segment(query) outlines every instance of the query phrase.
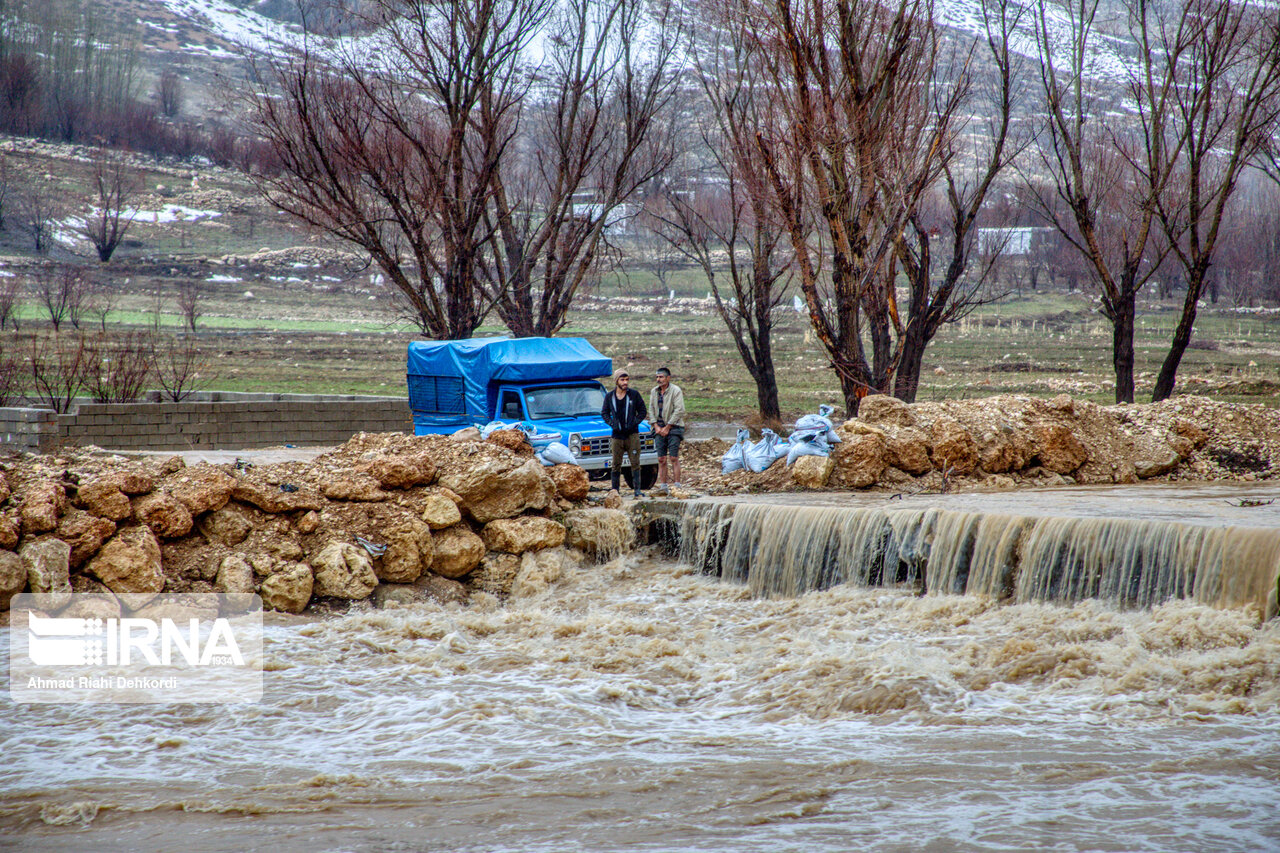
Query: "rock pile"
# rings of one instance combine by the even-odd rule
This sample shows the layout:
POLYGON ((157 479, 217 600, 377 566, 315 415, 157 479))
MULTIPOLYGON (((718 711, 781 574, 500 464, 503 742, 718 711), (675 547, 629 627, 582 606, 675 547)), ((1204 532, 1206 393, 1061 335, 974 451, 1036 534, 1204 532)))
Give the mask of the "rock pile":
POLYGON ((943 488, 1010 489, 1022 486, 1133 483, 1143 480, 1256 480, 1280 477, 1280 411, 1265 406, 1224 403, 1201 397, 1180 397, 1153 404, 1103 406, 1061 395, 1051 399, 1006 395, 977 400, 908 404, 886 395, 864 398, 859 414, 836 429, 842 439, 828 460, 804 457, 788 470, 776 465, 759 475, 746 471, 721 476, 711 465, 723 449, 712 446, 685 462, 689 483, 713 493, 758 490, 833 488, 848 489, 879 488, 937 490, 943 488))
POLYGON ((378 606, 393 606, 419 600, 464 601, 477 592, 500 596, 544 588, 575 560, 619 550, 615 528, 626 519, 619 511, 584 506, 586 473, 573 464, 545 468, 523 448, 510 449, 510 435, 487 441, 458 441, 446 436, 362 435, 310 463, 184 466, 180 457, 157 463, 80 452, 72 456, 13 456, 0 477, 0 607, 21 591, 61 594, 92 592, 128 595, 131 610, 162 592, 258 593, 268 608, 297 613, 312 605, 371 599, 378 606))

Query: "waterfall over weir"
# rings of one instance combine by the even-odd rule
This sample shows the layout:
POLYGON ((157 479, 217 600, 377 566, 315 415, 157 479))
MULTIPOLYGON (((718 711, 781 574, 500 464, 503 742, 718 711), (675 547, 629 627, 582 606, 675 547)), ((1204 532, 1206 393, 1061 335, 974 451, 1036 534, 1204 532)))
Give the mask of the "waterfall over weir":
POLYGON ((1256 606, 1265 619, 1276 615, 1280 571, 1280 529, 1270 527, 1214 526, 1177 521, 1108 517, 1066 517, 971 511, 925 506, 896 508, 800 505, 706 500, 680 505, 678 519, 659 509, 654 515, 668 518, 679 538, 681 560, 765 596, 793 596, 843 583, 865 586, 911 585, 925 593, 981 594, 1017 603, 1033 601, 1072 602, 1095 597, 1128 608, 1147 608, 1176 597, 1220 607, 1256 606))

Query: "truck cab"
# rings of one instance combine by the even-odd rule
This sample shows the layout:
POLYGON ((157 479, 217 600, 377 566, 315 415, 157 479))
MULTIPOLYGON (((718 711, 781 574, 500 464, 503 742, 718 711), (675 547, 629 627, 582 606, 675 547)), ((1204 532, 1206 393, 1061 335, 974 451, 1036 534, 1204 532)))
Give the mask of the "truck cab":
MULTIPOLYGON (((593 480, 609 477, 611 461, 609 446, 611 429, 600 416, 606 389, 596 377, 611 375, 613 362, 581 338, 484 338, 459 341, 414 341, 409 344, 407 377, 415 434, 450 434, 468 426, 483 426, 494 421, 531 424, 539 435, 557 434, 593 480)), ((641 429, 641 488, 650 488, 657 476, 657 457, 651 428, 645 423, 641 429)), ((632 486, 630 466, 624 461, 623 474, 632 486)))

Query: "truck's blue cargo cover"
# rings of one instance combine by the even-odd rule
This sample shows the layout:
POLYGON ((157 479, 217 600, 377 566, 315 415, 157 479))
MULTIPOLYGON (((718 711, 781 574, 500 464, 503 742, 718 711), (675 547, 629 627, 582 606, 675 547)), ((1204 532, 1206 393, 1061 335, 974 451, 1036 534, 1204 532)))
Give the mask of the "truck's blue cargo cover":
POLYGON ((450 412, 435 396, 434 385, 415 382, 414 377, 443 377, 460 379, 465 412, 455 412, 468 418, 487 419, 493 411, 493 384, 503 382, 523 384, 588 379, 609 375, 612 371, 612 362, 583 338, 475 338, 455 341, 411 341, 408 346, 407 373, 409 378, 410 408, 416 411, 444 414, 450 412))

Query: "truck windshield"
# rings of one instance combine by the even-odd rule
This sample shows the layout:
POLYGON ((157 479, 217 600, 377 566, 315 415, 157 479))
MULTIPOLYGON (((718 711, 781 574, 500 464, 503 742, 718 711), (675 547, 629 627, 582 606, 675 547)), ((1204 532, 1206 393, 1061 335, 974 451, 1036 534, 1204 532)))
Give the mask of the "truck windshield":
POLYGON ((565 387, 551 387, 526 390, 525 396, 530 419, 599 415, 603 404, 604 390, 598 386, 569 386, 565 387))

